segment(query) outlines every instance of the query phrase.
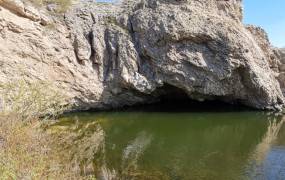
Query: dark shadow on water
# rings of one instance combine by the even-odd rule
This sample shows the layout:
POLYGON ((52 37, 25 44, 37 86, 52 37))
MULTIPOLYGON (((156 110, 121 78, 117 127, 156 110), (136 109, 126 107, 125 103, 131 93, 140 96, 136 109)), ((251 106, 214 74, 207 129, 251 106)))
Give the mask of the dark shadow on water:
MULTIPOLYGON (((199 101, 191 99, 188 94, 184 93, 186 91, 176 87, 169 84, 165 84, 156 90, 153 94, 157 99, 156 103, 135 106, 122 108, 121 110, 126 111, 154 112, 174 112, 172 113, 179 112, 232 112, 249 111, 253 111, 254 109, 244 106, 237 102, 232 101, 232 104, 221 101, 222 97, 215 97, 214 100, 207 100, 199 101)), ((199 100, 200 95, 196 95, 199 100)))
POLYGON ((138 105, 131 107, 124 107, 118 110, 120 111, 133 112, 133 111, 140 112, 167 112, 171 113, 182 112, 233 112, 252 111, 256 111, 256 109, 255 109, 238 104, 231 104, 220 101, 205 101, 201 102, 188 99, 162 99, 162 100, 156 103, 150 104, 138 105))

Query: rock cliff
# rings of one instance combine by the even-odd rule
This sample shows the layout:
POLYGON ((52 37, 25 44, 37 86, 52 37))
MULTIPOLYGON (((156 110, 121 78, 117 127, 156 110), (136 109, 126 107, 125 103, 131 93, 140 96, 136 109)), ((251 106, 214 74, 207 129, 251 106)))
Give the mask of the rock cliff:
POLYGON ((280 84, 283 94, 285 94, 285 49, 283 48, 279 49, 276 49, 278 58, 280 61, 279 60, 279 65, 278 67, 279 73, 277 78, 280 84))
POLYGON ((149 103, 157 100, 163 95, 167 95, 173 88, 183 92, 192 99, 201 101, 208 100, 219 100, 231 103, 238 103, 260 109, 281 109, 284 104, 284 98, 278 80, 283 82, 279 76, 280 53, 271 47, 265 32, 258 28, 251 26, 246 27, 242 23, 242 9, 241 0, 151 0, 125 1, 117 5, 87 2, 76 3, 63 15, 57 15, 42 8, 34 8, 32 4, 27 1, 17 0, 0 0, 0 82, 8 82, 23 78, 30 82, 37 80, 45 80, 54 82, 59 89, 63 90, 70 99, 75 110, 95 108, 99 109, 114 108, 141 103, 149 103))

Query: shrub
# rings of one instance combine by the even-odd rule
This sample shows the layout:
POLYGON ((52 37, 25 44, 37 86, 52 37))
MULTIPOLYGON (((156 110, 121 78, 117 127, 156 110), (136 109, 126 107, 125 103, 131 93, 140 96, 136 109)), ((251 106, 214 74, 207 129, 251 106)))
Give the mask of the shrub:
POLYGON ((32 3, 38 6, 41 6, 49 4, 54 4, 58 5, 58 7, 57 12, 61 13, 67 11, 70 6, 71 6, 72 2, 72 0, 30 0, 32 3))
POLYGON ((19 80, 19 81, 2 84, 0 84, 0 104, 1 114, 6 116, 12 114, 23 120, 29 120, 33 119, 42 118, 50 119, 55 117, 62 113, 67 109, 67 98, 52 85, 52 83, 48 83, 43 81, 33 82, 35 83, 29 83, 23 80, 19 80))
POLYGON ((61 94, 52 84, 40 81, 32 83, 28 83, 23 80, 11 83, 1 84, 0 89, 0 99, 1 103, 0 110, 0 179, 86 179, 86 177, 81 176, 79 171, 70 166, 69 155, 60 152, 61 140, 56 136, 52 136, 41 128, 43 124, 43 119, 53 119, 69 108, 66 105, 66 97, 61 94))

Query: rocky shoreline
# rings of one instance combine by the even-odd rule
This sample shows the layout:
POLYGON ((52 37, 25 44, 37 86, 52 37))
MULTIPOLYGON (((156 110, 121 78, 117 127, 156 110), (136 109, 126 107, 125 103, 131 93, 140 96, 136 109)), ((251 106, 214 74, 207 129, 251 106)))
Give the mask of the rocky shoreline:
POLYGON ((272 47, 264 30, 253 26, 245 26, 242 22, 242 2, 238 0, 181 0, 152 0, 130 1, 117 5, 88 2, 75 3, 66 13, 59 15, 54 13, 52 8, 40 7, 34 7, 32 3, 21 0, 0 0, 0 84, 23 79, 30 83, 39 80, 52 82, 69 97, 73 110, 108 109, 147 103, 159 100, 161 96, 179 96, 181 92, 187 94, 190 99, 201 101, 210 100, 217 100, 232 103, 238 103, 259 109, 280 110, 284 107, 285 78, 284 57, 284 51, 272 47))

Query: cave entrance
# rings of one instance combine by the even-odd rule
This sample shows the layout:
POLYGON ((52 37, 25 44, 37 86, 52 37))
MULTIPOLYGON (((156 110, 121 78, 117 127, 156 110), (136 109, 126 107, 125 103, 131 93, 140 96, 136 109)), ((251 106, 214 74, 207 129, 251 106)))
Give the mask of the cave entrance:
POLYGON ((159 88, 153 93, 153 97, 150 103, 137 106, 129 108, 128 110, 135 110, 151 112, 214 112, 235 111, 239 111, 250 110, 249 108, 237 103, 233 104, 230 104, 222 101, 217 98, 215 100, 211 100, 199 101, 191 99, 185 91, 181 89, 169 84, 165 84, 165 85, 159 88))

